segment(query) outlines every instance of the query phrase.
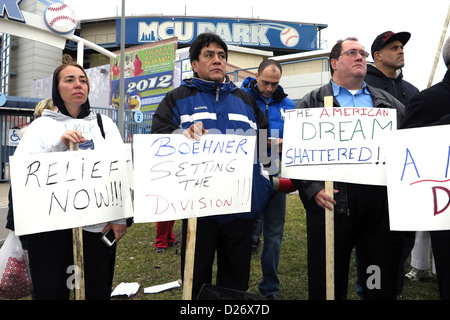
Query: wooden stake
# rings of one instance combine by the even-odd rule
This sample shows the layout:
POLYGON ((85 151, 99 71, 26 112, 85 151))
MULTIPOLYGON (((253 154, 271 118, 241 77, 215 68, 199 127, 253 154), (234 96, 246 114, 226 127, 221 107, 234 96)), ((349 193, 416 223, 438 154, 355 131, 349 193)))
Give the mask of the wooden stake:
MULTIPOLYGON (((85 300, 85 290, 84 267, 83 242, 82 227, 72 228, 73 238, 73 249, 74 263, 77 268, 75 271, 75 273, 79 272, 79 283, 77 283, 77 278, 76 276, 75 289, 75 300, 85 300)), ((78 143, 70 142, 70 151, 74 151, 78 150, 78 143)))
MULTIPOLYGON (((334 207, 331 203, 333 209, 331 210, 325 208, 325 224, 326 260, 326 300, 335 300, 334 279, 334 207)), ((334 197, 333 186, 333 181, 325 181, 325 190, 326 194, 333 198, 334 197)), ((324 99, 325 107, 333 107, 333 96, 325 96, 324 99)))
POLYGON ((448 26, 450 19, 450 4, 449 7, 447 15, 440 41, 433 65, 429 80, 427 86, 428 89, 432 84, 435 72, 441 52, 443 44, 447 31, 448 26))
MULTIPOLYGON (((334 300, 334 237, 334 209, 330 210, 326 208, 325 211, 325 226, 326 248, 326 293, 327 300, 334 300)), ((325 191, 328 196, 333 196, 333 181, 325 181, 325 191)))
POLYGON ((183 285, 183 291, 182 300, 192 300, 193 277, 194 265, 195 252, 196 238, 197 222, 197 218, 189 218, 188 221, 186 241, 185 258, 184 274, 183 285))

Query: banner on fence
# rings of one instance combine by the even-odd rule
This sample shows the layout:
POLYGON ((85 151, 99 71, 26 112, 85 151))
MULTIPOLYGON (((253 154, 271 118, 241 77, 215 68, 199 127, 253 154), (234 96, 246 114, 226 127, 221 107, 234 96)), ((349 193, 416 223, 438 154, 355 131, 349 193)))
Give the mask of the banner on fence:
POLYGON ((141 135, 134 135, 133 147, 134 157, 134 214, 134 222, 152 222, 183 219, 187 218, 244 212, 249 212, 251 208, 252 177, 256 140, 256 136, 244 136, 229 134, 208 134, 203 136, 199 142, 179 134, 163 134, 141 135))
POLYGON ((389 141, 387 147, 387 180, 391 230, 417 231, 450 230, 450 139, 449 135, 450 125, 440 126, 419 128, 399 130, 389 141))
POLYGON ((366 108, 342 107, 340 108, 316 108, 288 110, 285 114, 285 121, 281 173, 283 177, 307 180, 336 181, 377 185, 386 185, 384 141, 395 132, 397 127, 396 110, 380 108, 366 108))
POLYGON ((80 152, 62 152, 44 153, 10 157, 11 183, 12 188, 15 231, 17 235, 21 235, 86 226, 115 220, 133 216, 130 189, 128 179, 129 170, 125 152, 108 153, 95 151, 84 151, 80 152))
MULTIPOLYGON (((175 53, 177 46, 177 38, 172 38, 165 40, 128 48, 125 51, 124 64, 124 83, 125 89, 124 108, 136 112, 146 112, 153 113, 167 92, 171 91, 174 87, 174 65, 175 53)), ((116 51, 117 57, 110 60, 111 74, 111 103, 114 107, 119 108, 120 102, 120 51, 116 51)))

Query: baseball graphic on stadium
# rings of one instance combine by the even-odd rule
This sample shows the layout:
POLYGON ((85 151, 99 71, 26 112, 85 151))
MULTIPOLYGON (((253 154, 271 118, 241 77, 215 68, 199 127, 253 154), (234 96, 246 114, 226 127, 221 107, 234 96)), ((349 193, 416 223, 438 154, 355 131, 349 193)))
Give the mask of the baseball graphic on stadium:
POLYGON ((46 8, 44 15, 44 20, 47 26, 53 31, 60 34, 68 34, 74 31, 76 27, 77 21, 74 11, 68 6, 64 4, 60 3, 54 3, 46 8))
POLYGON ((299 41, 299 36, 298 32, 294 28, 288 27, 287 27, 283 29, 280 34, 280 39, 283 44, 288 47, 293 47, 297 45, 299 41))

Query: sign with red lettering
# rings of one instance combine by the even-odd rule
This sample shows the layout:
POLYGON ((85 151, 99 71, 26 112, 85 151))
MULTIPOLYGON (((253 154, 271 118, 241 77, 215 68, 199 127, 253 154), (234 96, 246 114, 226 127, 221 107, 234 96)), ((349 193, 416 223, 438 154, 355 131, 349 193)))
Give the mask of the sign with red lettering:
POLYGON ((366 108, 342 107, 340 108, 316 108, 288 110, 285 114, 285 119, 281 171, 281 176, 288 178, 308 180, 335 181, 379 185, 386 185, 384 140, 397 130, 396 110, 381 108, 366 108))
POLYGON ((450 139, 448 133, 450 129, 449 125, 439 126, 399 130, 389 141, 386 147, 387 153, 386 161, 387 179, 391 230, 416 231, 450 230, 450 139))
POLYGON ((251 204, 253 161, 255 156, 256 136, 228 134, 207 134, 202 136, 200 141, 189 139, 181 134, 156 134, 146 135, 136 134, 133 142, 134 160, 134 222, 152 222, 183 219, 195 217, 237 213, 250 211, 251 204))

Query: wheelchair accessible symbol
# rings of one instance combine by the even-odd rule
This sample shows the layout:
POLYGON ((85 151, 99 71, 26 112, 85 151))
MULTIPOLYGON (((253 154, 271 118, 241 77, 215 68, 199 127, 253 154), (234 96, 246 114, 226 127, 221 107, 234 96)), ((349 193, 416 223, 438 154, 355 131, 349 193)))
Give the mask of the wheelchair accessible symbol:
POLYGON ((19 134, 18 136, 18 131, 19 133, 20 129, 9 129, 9 145, 12 146, 17 146, 21 140, 19 134))
POLYGON ((143 113, 139 111, 135 111, 137 112, 134 112, 134 119, 136 123, 142 123, 143 119, 143 113))

